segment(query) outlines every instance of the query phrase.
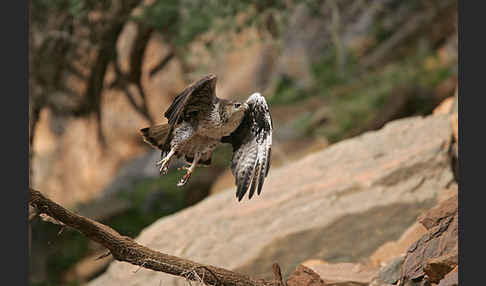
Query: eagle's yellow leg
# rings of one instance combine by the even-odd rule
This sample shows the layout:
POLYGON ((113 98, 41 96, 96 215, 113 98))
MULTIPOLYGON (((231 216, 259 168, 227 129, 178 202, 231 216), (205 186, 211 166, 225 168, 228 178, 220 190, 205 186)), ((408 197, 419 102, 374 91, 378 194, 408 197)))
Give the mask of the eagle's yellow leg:
POLYGON ((180 187, 184 185, 185 185, 191 176, 201 156, 200 153, 196 153, 194 157, 193 161, 189 167, 184 167, 182 168, 188 171, 186 173, 176 186, 180 187))
POLYGON ((162 158, 160 161, 156 162, 156 166, 159 166, 160 164, 160 169, 159 171, 161 175, 165 175, 167 174, 170 161, 175 153, 175 148, 172 148, 166 157, 162 158))

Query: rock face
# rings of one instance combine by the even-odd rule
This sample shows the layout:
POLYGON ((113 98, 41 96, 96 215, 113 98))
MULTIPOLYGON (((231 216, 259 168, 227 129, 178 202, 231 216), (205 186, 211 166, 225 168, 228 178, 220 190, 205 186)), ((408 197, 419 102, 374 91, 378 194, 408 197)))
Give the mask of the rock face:
POLYGON ((426 233, 426 228, 422 225, 420 223, 416 222, 405 231, 400 238, 396 241, 389 241, 384 244, 373 253, 370 257, 371 262, 375 265, 380 265, 394 259, 398 256, 405 255, 410 245, 417 240, 424 234, 426 233))
POLYGON ((429 211, 418 219, 429 231, 413 244, 409 247, 402 269, 402 273, 399 285, 405 285, 409 281, 422 282, 421 286, 429 283, 439 283, 444 279, 443 285, 453 285, 455 276, 455 282, 457 286, 458 248, 458 196, 455 195, 429 211), (446 280, 446 275, 450 276, 446 280), (455 270, 456 274, 452 271, 455 270))
MULTIPOLYGON (((276 262, 281 266, 284 277, 294 271, 299 263, 309 259, 321 259, 332 263, 343 262, 355 262, 370 255, 385 242, 397 240, 407 228, 415 222, 418 216, 433 205, 440 190, 445 188, 453 179, 448 153, 451 136, 451 125, 447 116, 439 115, 424 118, 416 117, 391 122, 379 131, 369 132, 355 138, 343 141, 281 168, 271 170, 264 186, 262 196, 237 203, 234 187, 211 196, 194 206, 159 220, 143 231, 137 239, 139 243, 165 253, 249 274, 259 278, 272 278, 271 265, 276 262)), ((91 286, 112 285, 186 285, 186 281, 177 277, 144 269, 123 262, 113 262, 106 273, 91 282, 91 286)))

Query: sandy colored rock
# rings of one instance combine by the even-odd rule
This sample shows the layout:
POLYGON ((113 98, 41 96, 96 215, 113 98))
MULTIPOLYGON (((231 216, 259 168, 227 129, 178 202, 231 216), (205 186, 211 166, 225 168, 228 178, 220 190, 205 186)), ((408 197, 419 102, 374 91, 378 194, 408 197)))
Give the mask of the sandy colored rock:
POLYGON ((427 276, 431 282, 436 283, 443 279, 445 275, 452 271, 458 264, 458 253, 457 248, 456 250, 436 258, 429 259, 426 263, 424 267, 424 271, 427 276))
POLYGON ((458 213, 458 197, 459 196, 455 195, 423 214, 418 218, 418 221, 429 230, 433 227, 439 225, 442 221, 451 217, 458 213))
POLYGON ((433 111, 434 116, 435 115, 442 114, 448 114, 451 112, 454 102, 454 96, 451 96, 442 101, 433 111))
POLYGON ((370 285, 376 286, 381 285, 392 285, 397 283, 400 278, 402 265, 405 259, 405 255, 399 256, 395 258, 388 262, 388 264, 383 267, 379 270, 378 275, 375 277, 370 285))
POLYGON ((458 194, 458 184, 456 183, 454 183, 452 184, 446 188, 440 191, 438 198, 438 203, 441 203, 445 201, 454 196, 457 196, 458 194))
MULTIPOLYGON (((272 166, 277 167, 288 164, 312 153, 320 151, 329 146, 329 142, 324 137, 318 137, 311 140, 307 138, 302 138, 294 140, 290 140, 282 142, 278 142, 272 145, 272 166)), ((210 190, 210 194, 218 193, 227 190, 235 185, 235 179, 229 168, 221 174, 216 180, 210 190)))
POLYGON ((96 259, 100 256, 105 253, 105 249, 81 260, 77 263, 69 270, 68 270, 64 276, 64 281, 85 281, 95 275, 101 271, 113 260, 113 256, 109 256, 102 259, 96 259))
POLYGON ((458 214, 457 195, 435 207, 418 219, 428 228, 428 232, 416 242, 410 246, 403 265, 400 285, 406 285, 407 281, 414 280, 417 282, 430 283, 439 283, 454 267, 458 265, 458 214))
POLYGON ((397 241, 391 241, 387 242, 376 250, 370 257, 371 262, 375 265, 381 265, 393 259, 398 256, 405 254, 410 245, 420 238, 425 234, 427 230, 424 226, 417 222, 416 222, 405 231, 397 241))
MULTIPOLYGON (((397 241, 391 241, 387 242, 376 250, 370 257, 370 261, 375 265, 380 265, 387 264, 389 261, 394 259, 398 256, 406 254, 407 251, 410 245, 422 237, 427 232, 427 228, 420 222, 416 222, 407 229, 397 241)), ((439 192, 438 203, 446 202, 449 207, 448 211, 444 209, 444 206, 439 205, 426 212, 419 217, 419 221, 422 217, 427 226, 454 212, 449 209, 452 208, 457 207, 457 184, 454 183, 439 192)))
POLYGON ((367 267, 361 264, 353 263, 330 263, 320 260, 321 261, 312 260, 301 263, 305 266, 311 269, 320 276, 320 278, 324 281, 326 285, 333 283, 342 283, 338 285, 349 283, 360 283, 365 285, 369 284, 377 273, 379 268, 367 267))
POLYGON ((458 266, 457 266, 443 278, 438 285, 439 286, 457 286, 459 285, 458 276, 458 266))
MULTIPOLYGON (((103 149, 98 139, 95 122, 93 119, 75 119, 65 120, 60 128, 62 132, 57 134, 50 128, 44 128, 45 125, 52 125, 54 120, 50 115, 40 119, 38 126, 38 131, 34 145, 34 154, 32 162, 33 171, 33 187, 42 191, 50 198, 64 205, 69 206, 80 202, 84 202, 96 197, 116 173, 119 165, 124 160, 145 151, 142 145, 134 140, 134 136, 122 131, 119 127, 109 125, 112 120, 107 118, 104 124, 105 129, 106 141, 110 148, 103 149), (50 143, 50 148, 37 148, 43 145, 44 137, 51 141, 52 136, 56 139, 50 143)), ((127 106, 113 102, 113 108, 118 109, 122 112, 126 112, 126 121, 136 125, 136 121, 131 122, 127 106)), ((106 116, 111 117, 110 112, 106 112, 106 116)), ((143 120, 139 119, 138 123, 143 124, 143 120)), ((124 125, 123 121, 116 124, 124 125)))
POLYGON ((455 142, 459 142, 459 140, 458 135, 459 137, 458 130, 458 113, 454 113, 451 117, 451 125, 455 142))
POLYGON ((231 171, 231 169, 227 169, 229 170, 224 171, 216 180, 212 186, 210 192, 210 194, 214 194, 219 193, 223 191, 229 190, 235 183, 235 179, 231 171))
MULTIPOLYGON (((279 263, 285 276, 294 271, 298 264, 308 259, 317 258, 333 263, 346 262, 355 262, 370 255, 385 242, 397 240, 407 228, 415 222, 418 215, 433 205, 439 191, 447 186, 453 179, 448 158, 447 147, 452 134, 447 116, 431 116, 426 118, 414 117, 391 122, 382 129, 340 142, 283 167, 271 169, 260 196, 238 202, 235 198, 234 188, 214 195, 193 206, 173 215, 160 219, 144 230, 136 239, 141 244, 165 253, 249 274, 257 278, 272 278, 271 264, 279 263)), ((108 285, 187 285, 184 279, 148 270, 123 262, 113 262, 105 273, 91 282, 91 286, 108 285)))

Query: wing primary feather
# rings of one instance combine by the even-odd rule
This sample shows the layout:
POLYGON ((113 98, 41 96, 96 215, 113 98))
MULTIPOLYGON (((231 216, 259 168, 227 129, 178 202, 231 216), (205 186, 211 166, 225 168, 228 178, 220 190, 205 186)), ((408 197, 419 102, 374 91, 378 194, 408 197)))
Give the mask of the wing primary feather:
POLYGON ((262 163, 260 164, 260 168, 258 171, 258 175, 259 179, 258 184, 257 194, 260 195, 264 181, 266 176, 265 176, 267 164, 267 154, 266 149, 263 150, 262 159, 262 163))
POLYGON ((267 150, 266 139, 264 139, 264 144, 260 144, 258 147, 259 150, 258 155, 258 164, 255 170, 256 182, 255 180, 256 186, 257 194, 260 195, 263 184, 265 177, 265 172, 267 156, 267 150))
POLYGON ((247 151, 247 156, 244 161, 242 166, 243 170, 243 176, 242 187, 240 196, 243 197, 250 190, 251 192, 251 187, 252 187, 255 174, 255 167, 258 162, 258 146, 257 146, 253 144, 249 143, 248 148, 250 148, 251 149, 247 151))
POLYGON ((223 138, 221 142, 231 143, 233 147, 232 170, 237 187, 236 196, 240 202, 247 192, 250 200, 256 193, 261 194, 265 178, 267 177, 270 166, 273 122, 265 98, 258 93, 253 93, 246 102, 250 108, 246 112, 242 122, 236 130, 231 134, 223 138))
POLYGON ((252 182, 253 174, 254 173, 252 169, 247 169, 245 178, 243 182, 243 186, 242 191, 244 193, 240 194, 243 196, 247 193, 250 188, 252 182))
POLYGON ((258 164, 258 158, 256 161, 256 167, 255 167, 252 169, 253 173, 252 177, 252 181, 249 193, 249 199, 251 199, 252 198, 257 187, 258 184, 259 186, 259 178, 260 170, 259 172, 260 166, 259 162, 258 164))

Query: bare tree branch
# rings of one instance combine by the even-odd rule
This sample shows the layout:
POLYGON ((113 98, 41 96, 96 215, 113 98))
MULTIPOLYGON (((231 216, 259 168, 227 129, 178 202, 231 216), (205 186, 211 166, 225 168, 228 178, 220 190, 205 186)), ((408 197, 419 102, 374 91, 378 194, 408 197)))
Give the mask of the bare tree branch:
POLYGON ((276 284, 276 285, 281 286, 286 286, 286 284, 283 279, 281 272, 281 270, 280 266, 276 263, 275 262, 272 266, 272 270, 275 278, 276 284))
POLYGON ((139 23, 138 28, 137 36, 133 41, 130 53, 130 65, 129 72, 126 74, 122 71, 117 60, 115 59, 114 64, 116 79, 110 84, 110 88, 116 88, 124 91, 125 95, 134 109, 146 119, 148 120, 151 125, 154 124, 147 107, 146 98, 141 79, 142 77, 142 66, 146 48, 154 29, 139 23), (141 99, 140 105, 136 103, 134 96, 128 87, 132 84, 134 84, 141 99))
POLYGON ((90 219, 73 213, 42 195, 39 191, 34 190, 30 187, 30 196, 29 203, 38 210, 41 214, 45 214, 62 223, 77 230, 93 241, 97 242, 107 248, 116 260, 130 263, 141 267, 182 277, 194 281, 202 281, 205 285, 264 286, 272 286, 282 283, 272 280, 254 279, 248 276, 214 266, 200 264, 192 261, 169 255, 150 249, 135 242, 132 238, 121 235, 113 229, 96 221, 90 219))
POLYGON ((171 50, 163 59, 162 59, 160 63, 155 66, 149 73, 150 77, 154 76, 157 73, 163 69, 170 61, 175 55, 171 50))
POLYGON ((452 0, 441 1, 438 6, 431 5, 431 7, 422 12, 417 14, 409 19, 407 23, 403 24, 392 36, 381 44, 369 55, 361 59, 361 66, 365 69, 374 67, 380 63, 385 58, 391 54, 390 51, 398 47, 412 35, 422 28, 427 26, 439 16, 441 11, 446 9, 451 6, 456 5, 457 1, 452 0))

